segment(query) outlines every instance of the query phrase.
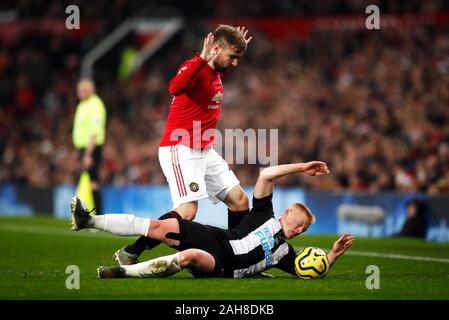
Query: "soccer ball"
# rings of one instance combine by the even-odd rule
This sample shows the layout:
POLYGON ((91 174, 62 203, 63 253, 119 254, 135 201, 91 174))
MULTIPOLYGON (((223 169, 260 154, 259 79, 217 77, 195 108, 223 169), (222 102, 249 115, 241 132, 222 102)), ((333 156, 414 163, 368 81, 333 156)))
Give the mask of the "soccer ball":
POLYGON ((313 247, 307 247, 300 252, 297 256, 295 260, 295 270, 298 277, 304 279, 310 279, 321 278, 325 276, 329 269, 329 262, 326 253, 322 249, 313 247))

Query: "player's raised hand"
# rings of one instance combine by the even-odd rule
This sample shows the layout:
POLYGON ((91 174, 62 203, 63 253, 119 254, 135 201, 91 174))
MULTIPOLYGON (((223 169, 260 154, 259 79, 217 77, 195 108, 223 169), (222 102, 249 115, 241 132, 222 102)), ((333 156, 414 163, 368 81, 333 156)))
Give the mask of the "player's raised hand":
POLYGON ((326 164, 326 163, 319 161, 313 161, 302 164, 304 165, 303 172, 309 175, 314 176, 318 176, 322 175, 327 174, 330 172, 326 164))
POLYGON ((221 52, 221 48, 213 48, 214 40, 214 34, 210 33, 205 37, 202 51, 200 55, 201 58, 207 62, 208 62, 215 59, 220 53, 221 52))
POLYGON ((247 37, 248 31, 245 27, 241 27, 239 26, 238 25, 237 30, 242 33, 246 43, 248 45, 250 41, 251 41, 253 37, 251 35, 248 39, 247 37))
POLYGON ((341 255, 350 247, 351 247, 355 240, 355 238, 349 234, 345 233, 336 241, 335 242, 332 249, 333 252, 337 257, 341 255))

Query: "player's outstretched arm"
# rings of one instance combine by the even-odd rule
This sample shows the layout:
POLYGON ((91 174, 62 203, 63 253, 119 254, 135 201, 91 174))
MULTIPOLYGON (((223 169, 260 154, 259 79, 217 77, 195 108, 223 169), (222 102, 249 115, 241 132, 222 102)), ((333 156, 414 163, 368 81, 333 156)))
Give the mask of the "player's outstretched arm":
POLYGON ((254 191, 254 197, 259 199, 267 196, 273 193, 273 183, 275 179, 294 173, 298 173, 302 172, 312 176, 318 176, 326 174, 330 172, 325 162, 317 161, 310 161, 312 162, 279 165, 277 166, 272 166, 264 169, 260 172, 259 177, 256 183, 254 191))
POLYGON ((355 240, 355 238, 349 234, 345 232, 340 238, 336 240, 331 250, 327 255, 329 261, 329 265, 332 266, 338 258, 346 252, 346 250, 350 248, 353 244, 355 240))

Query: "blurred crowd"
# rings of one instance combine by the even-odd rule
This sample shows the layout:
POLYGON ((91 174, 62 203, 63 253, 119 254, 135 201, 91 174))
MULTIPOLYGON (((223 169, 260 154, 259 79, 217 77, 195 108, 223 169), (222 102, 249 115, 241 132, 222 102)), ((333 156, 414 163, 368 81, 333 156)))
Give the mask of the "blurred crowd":
MULTIPOLYGON (((390 190, 427 192, 436 194, 449 191, 449 29, 436 29, 429 27, 406 28, 372 33, 366 32, 317 32, 311 39, 277 46, 260 37, 255 41, 250 64, 243 62, 237 76, 226 86, 225 99, 225 113, 221 123, 224 128, 234 127, 279 128, 279 158, 281 163, 319 159, 328 162, 332 174, 322 179, 311 178, 301 180, 301 176, 289 176, 282 182, 286 185, 305 185, 319 190, 386 191, 390 190)), ((247 182, 258 173, 254 170, 250 171, 243 168, 236 168, 237 176, 247 182)))
MULTIPOLYGON (((237 69, 224 80, 225 92, 219 129, 279 129, 279 163, 320 159, 328 163, 332 174, 318 179, 296 175, 280 179, 279 186, 304 186, 311 189, 335 191, 344 190, 376 192, 389 191, 419 191, 434 194, 449 192, 449 28, 420 27, 369 31, 316 31, 310 38, 280 43, 270 39, 260 31, 252 30, 254 39, 237 69)), ((37 186, 77 183, 79 162, 71 141, 73 117, 77 100, 75 87, 79 75, 81 43, 58 36, 27 35, 11 46, 0 45, 0 183, 12 182, 37 186)), ((186 30, 167 45, 163 51, 148 61, 135 77, 128 81, 121 80, 110 70, 97 70, 98 91, 108 110, 107 135, 100 179, 106 184, 164 184, 165 180, 157 160, 157 151, 171 99, 166 88, 180 63, 201 49, 203 33, 186 30)), ((243 185, 254 185, 260 165, 232 164, 232 168, 243 185)))

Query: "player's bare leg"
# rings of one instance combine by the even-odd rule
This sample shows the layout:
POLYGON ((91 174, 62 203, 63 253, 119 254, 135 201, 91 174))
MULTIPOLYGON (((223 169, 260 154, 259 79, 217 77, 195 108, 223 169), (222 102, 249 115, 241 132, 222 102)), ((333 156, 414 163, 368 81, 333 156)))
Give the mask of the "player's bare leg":
POLYGON ((101 278, 125 278, 129 277, 138 278, 146 278, 167 277, 172 275, 181 271, 179 252, 171 255, 161 257, 132 265, 112 266, 100 266, 97 270, 98 276, 101 278))
POLYGON ((249 202, 248 197, 246 193, 240 185, 236 185, 230 190, 223 201, 228 207, 228 229, 232 229, 236 227, 243 219, 249 212, 249 202))
POLYGON ((183 269, 188 269, 202 272, 207 274, 213 271, 215 267, 215 260, 212 255, 205 251, 198 249, 189 249, 170 255, 161 257, 133 265, 123 266, 116 266, 106 267, 102 266, 97 269, 98 275, 101 278, 118 278, 133 277, 144 278, 167 277, 177 273, 183 269))
POLYGON ((236 185, 230 190, 223 201, 228 207, 230 210, 235 211, 243 211, 248 209, 249 207, 249 202, 248 197, 246 193, 240 185, 236 185))
MULTIPOLYGON (((100 266, 97 271, 100 278, 144 277, 167 277, 176 273, 182 270, 182 268, 187 268, 204 272, 213 272, 215 265, 215 260, 212 255, 202 250, 196 249, 190 249, 167 256, 161 257, 144 262, 131 265, 127 265, 108 267, 100 266)), ((165 220, 151 220, 147 237, 163 242, 169 246, 175 246, 179 245, 179 240, 169 238, 165 237, 170 233, 179 233, 179 221, 176 219, 169 219, 165 220)))
POLYGON ((200 271, 204 273, 209 273, 213 271, 215 267, 215 258, 209 253, 203 250, 199 249, 188 249, 180 252, 180 261, 181 267, 192 270, 200 271))
MULTIPOLYGON (((113 255, 113 259, 117 261, 121 265, 129 265, 134 264, 139 262, 138 259, 141 253, 145 250, 150 250, 158 245, 161 242, 144 236, 139 238, 133 243, 127 246, 123 247, 116 251, 113 255)), ((184 203, 174 210, 159 217, 159 220, 165 220, 171 218, 176 218, 188 220, 192 220, 195 218, 198 207, 198 203, 195 201, 191 201, 193 202, 184 203)))
MULTIPOLYGON (((228 214, 228 223, 230 229, 238 225, 245 215, 249 213, 248 204, 248 198, 246 193, 239 184, 231 189, 224 199, 224 203, 229 207, 228 214)), ((159 244, 158 241, 145 237, 140 237, 132 244, 121 248, 113 254, 113 258, 121 265, 131 265, 139 262, 138 258, 143 251, 148 249, 149 250, 153 248, 159 244)), ((178 218, 181 218, 187 220, 192 220, 195 218, 198 208, 198 201, 192 201, 182 204, 174 210, 179 216, 178 218)), ((159 218, 160 220, 164 220, 170 217, 168 213, 159 218)))
POLYGON ((172 239, 165 236, 170 233, 174 233, 179 234, 179 223, 177 219, 171 218, 172 219, 160 220, 153 220, 152 218, 150 225, 147 236, 152 239, 162 242, 170 246, 175 246, 179 245, 179 240, 172 239))
POLYGON ((184 203, 179 206, 175 210, 183 219, 188 220, 193 220, 196 216, 198 208, 198 202, 196 201, 192 201, 190 202, 184 203))

